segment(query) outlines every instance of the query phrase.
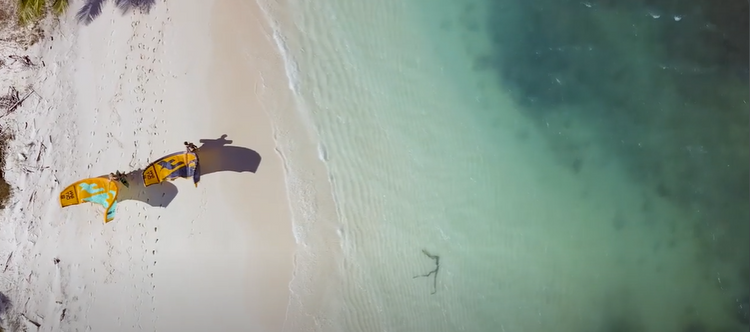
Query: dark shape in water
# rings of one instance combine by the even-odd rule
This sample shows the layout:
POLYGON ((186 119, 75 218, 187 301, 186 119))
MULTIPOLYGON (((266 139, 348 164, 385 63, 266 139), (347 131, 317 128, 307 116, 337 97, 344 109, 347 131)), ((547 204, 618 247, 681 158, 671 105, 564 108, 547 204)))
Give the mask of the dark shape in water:
POLYGON ((573 161, 571 166, 575 174, 577 174, 581 171, 583 163, 582 159, 580 157, 576 157, 573 161))
POLYGON ((750 294, 746 293, 736 301, 736 318, 741 324, 746 326, 750 324, 750 294))
POLYGON ((435 264, 435 268, 428 273, 420 275, 414 276, 413 278, 434 276, 433 277, 433 291, 430 293, 434 295, 436 292, 436 281, 440 266, 440 256, 429 253, 426 249, 422 249, 423 254, 430 258, 430 259, 434 260, 435 264))
POLYGON ((703 324, 699 322, 691 322, 684 328, 683 332, 706 332, 707 330, 703 324))

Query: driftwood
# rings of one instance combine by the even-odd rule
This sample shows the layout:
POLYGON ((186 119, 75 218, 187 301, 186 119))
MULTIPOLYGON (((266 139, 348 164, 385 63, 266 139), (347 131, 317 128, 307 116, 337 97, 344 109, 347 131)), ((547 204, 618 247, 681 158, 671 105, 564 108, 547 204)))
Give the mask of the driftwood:
POLYGON ((24 56, 15 55, 11 55, 8 57, 14 60, 14 62, 19 61, 26 67, 28 67, 35 66, 29 57, 29 56, 24 55, 24 56))
POLYGON ((0 115, 0 119, 1 118, 13 112, 22 105, 22 104, 31 94, 36 92, 33 89, 33 88, 22 97, 20 97, 18 90, 11 86, 7 95, 0 97, 0 109, 5 108, 5 114, 0 115))
POLYGON ((43 142, 41 144, 36 160, 36 162, 39 162, 41 158, 41 154, 42 154, 45 149, 46 151, 46 147, 43 142))
POLYGON ((7 272, 10 263, 13 255, 13 252, 11 252, 8 257, 5 263, 5 267, 4 268, 3 273, 7 272))
POLYGON ((34 320, 30 318, 24 314, 21 314, 21 318, 22 317, 32 324, 36 327, 38 328, 42 325, 40 323, 35 320, 34 320))

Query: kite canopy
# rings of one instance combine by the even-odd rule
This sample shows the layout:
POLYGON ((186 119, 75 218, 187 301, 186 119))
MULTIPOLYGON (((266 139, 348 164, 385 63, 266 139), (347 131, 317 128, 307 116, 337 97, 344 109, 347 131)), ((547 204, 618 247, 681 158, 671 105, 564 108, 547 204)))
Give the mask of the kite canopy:
POLYGON ((144 185, 148 186, 166 181, 171 181, 177 178, 187 178, 192 177, 196 188, 200 179, 200 170, 198 157, 196 153, 192 152, 179 152, 167 155, 155 161, 147 166, 143 172, 143 177, 144 185))
POLYGON ((60 195, 60 203, 63 208, 69 206, 87 202, 98 204, 103 206, 106 212, 104 218, 104 222, 107 223, 114 219, 119 190, 116 182, 104 177, 96 177, 78 181, 70 185, 63 190, 60 195))

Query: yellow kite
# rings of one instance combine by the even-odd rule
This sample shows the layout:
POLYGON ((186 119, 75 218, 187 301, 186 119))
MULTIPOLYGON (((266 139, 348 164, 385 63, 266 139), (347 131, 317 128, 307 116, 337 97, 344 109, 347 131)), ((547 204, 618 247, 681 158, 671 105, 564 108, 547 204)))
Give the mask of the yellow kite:
POLYGON ((107 223, 114 219, 119 189, 115 180, 105 177, 96 177, 78 181, 70 185, 63 190, 60 195, 60 203, 63 208, 72 205, 77 205, 84 202, 88 202, 98 204, 104 206, 105 210, 104 222, 107 223))
POLYGON ((148 186, 166 181, 171 181, 177 178, 187 178, 192 177, 196 188, 200 179, 200 170, 198 157, 195 152, 186 151, 169 154, 155 161, 147 166, 143 172, 143 177, 144 185, 148 186))

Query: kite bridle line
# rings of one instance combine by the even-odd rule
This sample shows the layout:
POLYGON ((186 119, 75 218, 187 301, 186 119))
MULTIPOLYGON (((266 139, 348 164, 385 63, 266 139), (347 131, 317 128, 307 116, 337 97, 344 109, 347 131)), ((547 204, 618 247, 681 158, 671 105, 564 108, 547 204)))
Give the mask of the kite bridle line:
POLYGON ((118 170, 116 173, 117 178, 121 183, 127 187, 129 187, 129 184, 125 178, 126 174, 122 173, 118 170))
POLYGON ((123 184, 125 186, 129 188, 129 184, 125 178, 126 174, 125 173, 121 173, 118 169, 115 173, 110 173, 110 180, 116 180, 123 184))

